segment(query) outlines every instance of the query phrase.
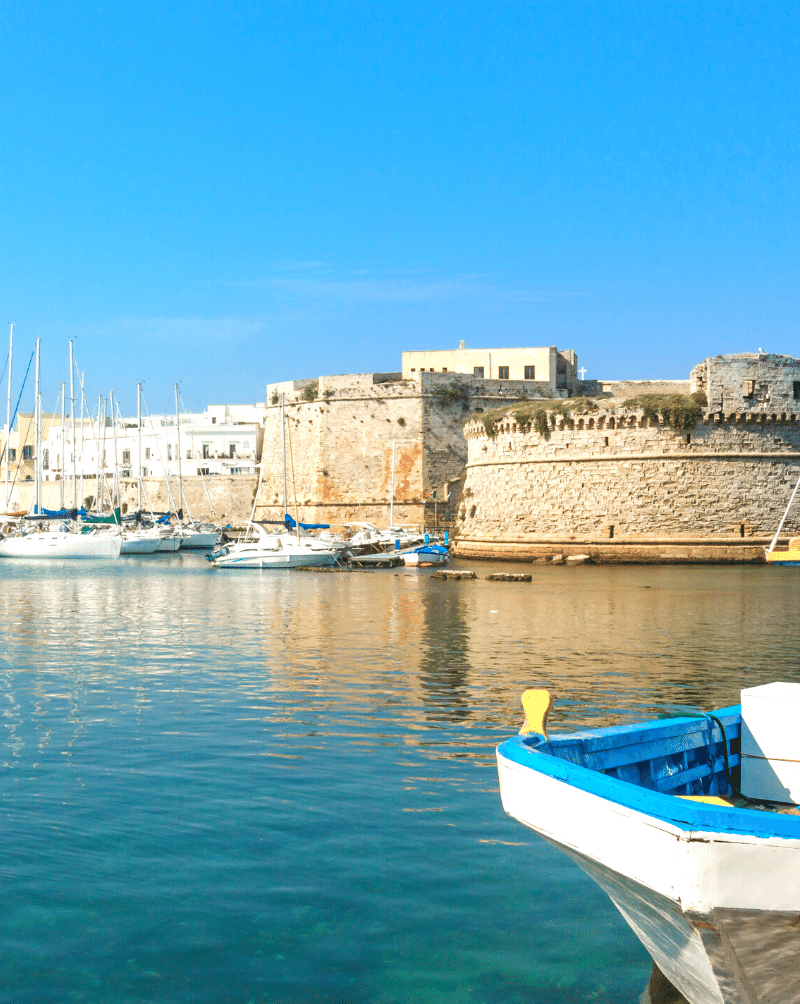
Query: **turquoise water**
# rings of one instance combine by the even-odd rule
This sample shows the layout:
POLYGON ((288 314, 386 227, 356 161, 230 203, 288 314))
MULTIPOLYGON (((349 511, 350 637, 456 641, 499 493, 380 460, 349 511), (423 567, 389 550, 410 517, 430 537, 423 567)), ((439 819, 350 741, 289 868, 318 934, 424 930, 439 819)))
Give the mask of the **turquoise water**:
POLYGON ((716 707, 737 701, 739 686, 799 677, 796 654, 797 577, 790 568, 533 568, 533 583, 441 582, 424 572, 321 573, 217 571, 195 554, 91 564, 2 563, 0 683, 3 841, 0 928, 0 1002, 190 1002, 244 1004, 325 1002, 526 1004, 637 1001, 649 976, 649 960, 609 902, 580 871, 501 812, 492 748, 520 725, 519 693, 528 685, 547 685, 557 694, 553 728, 634 720, 677 705, 716 707))

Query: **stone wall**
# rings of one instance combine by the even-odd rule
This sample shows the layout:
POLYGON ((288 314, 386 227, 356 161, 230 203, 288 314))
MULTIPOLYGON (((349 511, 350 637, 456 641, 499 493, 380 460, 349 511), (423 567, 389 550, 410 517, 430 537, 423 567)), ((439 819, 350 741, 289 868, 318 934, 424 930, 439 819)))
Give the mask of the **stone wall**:
MULTIPOLYGON (((619 406, 552 422, 548 434, 518 428, 511 414, 496 424, 496 436, 488 438, 481 423, 470 423, 465 430, 469 450, 467 474, 456 525, 457 554, 527 558, 551 554, 588 553, 603 560, 763 560, 763 545, 775 532, 800 472, 800 414, 786 413, 772 417, 744 413, 722 416, 709 412, 691 432, 680 433, 619 406)), ((800 504, 786 522, 784 533, 800 533, 800 504)))
POLYGON ((691 390, 705 392, 710 409, 725 413, 744 410, 774 413, 795 411, 800 408, 800 359, 781 355, 762 353, 743 353, 707 358, 693 369, 691 375, 691 390))
POLYGON ((481 380, 457 374, 422 373, 409 380, 398 379, 398 374, 357 374, 271 385, 267 389, 267 414, 264 432, 264 478, 259 497, 258 518, 280 519, 283 511, 283 463, 279 416, 281 394, 284 398, 288 433, 287 455, 289 508, 293 511, 292 463, 299 507, 303 521, 340 523, 364 520, 386 526, 389 520, 392 473, 392 440, 395 444, 394 522, 431 525, 452 520, 467 456, 467 444, 462 431, 463 418, 528 396, 539 397, 550 388, 530 381, 481 380))

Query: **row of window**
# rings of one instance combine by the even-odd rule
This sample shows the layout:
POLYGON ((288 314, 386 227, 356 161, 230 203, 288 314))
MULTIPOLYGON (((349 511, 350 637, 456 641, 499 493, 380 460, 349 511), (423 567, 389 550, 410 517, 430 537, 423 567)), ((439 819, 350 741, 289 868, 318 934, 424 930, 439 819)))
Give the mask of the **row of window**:
MULTIPOLYGON (((535 366, 532 365, 524 367, 524 380, 535 380, 535 366)), ((510 379, 508 366, 499 366, 497 379, 506 380, 510 379)), ((473 376, 480 379, 485 378, 485 367, 479 367, 475 366, 473 372, 473 376)), ((440 372, 446 373, 449 371, 445 366, 440 372)), ((436 372, 435 368, 431 368, 428 372, 436 372)), ((411 373, 417 372, 413 367, 411 373)), ((423 368, 419 372, 426 372, 423 368)))

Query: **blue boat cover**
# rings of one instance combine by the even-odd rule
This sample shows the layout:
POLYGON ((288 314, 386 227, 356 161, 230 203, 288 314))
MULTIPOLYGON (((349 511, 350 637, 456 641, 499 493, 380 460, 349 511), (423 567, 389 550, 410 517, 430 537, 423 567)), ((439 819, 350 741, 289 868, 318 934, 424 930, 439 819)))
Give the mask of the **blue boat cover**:
MULTIPOLYGON (((331 524, 318 524, 302 523, 302 521, 299 525, 301 529, 307 530, 312 529, 329 529, 331 524)), ((291 529, 295 528, 297 524, 290 515, 287 513, 284 520, 287 527, 291 529)))
POLYGON ((34 508, 34 514, 23 517, 25 519, 43 521, 41 520, 56 519, 62 520, 66 519, 71 520, 77 519, 80 516, 85 516, 85 510, 82 506, 80 509, 73 509, 49 510, 43 507, 39 513, 35 505, 34 508))

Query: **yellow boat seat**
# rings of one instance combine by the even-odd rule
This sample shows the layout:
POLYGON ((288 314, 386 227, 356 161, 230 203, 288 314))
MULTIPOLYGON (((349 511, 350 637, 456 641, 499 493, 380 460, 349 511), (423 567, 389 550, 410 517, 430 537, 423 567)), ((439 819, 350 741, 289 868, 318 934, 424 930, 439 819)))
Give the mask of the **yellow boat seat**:
POLYGON ((687 800, 729 808, 733 808, 734 804, 726 799, 718 796, 708 795, 679 795, 675 797, 687 800))

